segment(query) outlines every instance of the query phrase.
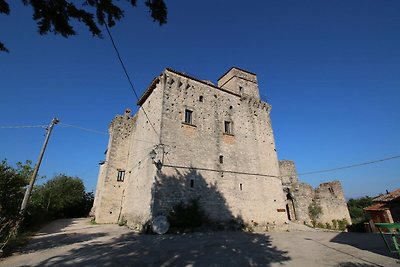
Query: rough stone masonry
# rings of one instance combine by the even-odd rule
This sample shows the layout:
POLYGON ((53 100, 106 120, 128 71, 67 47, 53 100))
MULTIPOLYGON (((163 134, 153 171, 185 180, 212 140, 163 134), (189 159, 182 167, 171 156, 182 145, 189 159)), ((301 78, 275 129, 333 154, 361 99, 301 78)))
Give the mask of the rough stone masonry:
POLYGON ((198 200, 204 210, 211 219, 222 223, 236 220, 261 226, 275 226, 284 225, 288 220, 309 222, 308 206, 315 198, 322 207, 321 222, 327 222, 333 219, 350 219, 340 182, 335 182, 321 185, 316 191, 310 186, 298 182, 294 164, 290 161, 278 161, 270 118, 271 106, 260 99, 257 79, 255 74, 238 68, 232 68, 219 79, 217 86, 208 81, 203 81, 168 68, 154 79, 137 103, 140 107, 135 116, 127 109, 124 115, 118 115, 112 121, 109 127, 110 136, 105 160, 101 162, 93 211, 97 223, 125 223, 129 226, 139 230, 156 216, 168 214, 174 205, 194 199, 198 200))

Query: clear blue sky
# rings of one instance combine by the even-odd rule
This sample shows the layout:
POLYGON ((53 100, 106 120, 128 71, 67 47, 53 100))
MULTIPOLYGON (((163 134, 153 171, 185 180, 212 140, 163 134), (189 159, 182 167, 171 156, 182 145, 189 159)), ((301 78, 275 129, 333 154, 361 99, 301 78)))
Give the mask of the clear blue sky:
MULTIPOLYGON (((210 1, 168 1, 168 23, 161 27, 152 21, 141 0, 137 7, 127 12, 124 20, 111 30, 139 95, 166 66, 214 82, 230 67, 235 66, 257 73, 262 97, 272 105, 272 121, 279 158, 295 160, 299 173, 331 168, 400 155, 400 1, 210 1)), ((85 27, 77 25, 78 36, 67 39, 54 35, 40 36, 31 18, 32 12, 29 7, 23 7, 20 1, 11 1, 11 16, 0 15, 0 39, 12 52, 0 54, 0 126, 48 124, 53 117, 58 117, 62 122, 105 132, 112 118, 129 107, 136 112, 136 101, 105 31, 104 39, 93 38, 85 27)), ((58 173, 82 177, 88 190, 94 190, 97 182, 98 162, 103 159, 109 136, 60 126, 55 127, 39 173, 49 178, 58 173)), ((371 196, 400 187, 400 158, 376 164, 327 173, 300 176, 301 180, 315 186, 322 182, 337 179, 341 181, 347 197, 371 196)), ((44 138, 44 128, 22 129, 0 129, 0 159, 7 158, 10 164, 29 159, 36 161, 44 138)))

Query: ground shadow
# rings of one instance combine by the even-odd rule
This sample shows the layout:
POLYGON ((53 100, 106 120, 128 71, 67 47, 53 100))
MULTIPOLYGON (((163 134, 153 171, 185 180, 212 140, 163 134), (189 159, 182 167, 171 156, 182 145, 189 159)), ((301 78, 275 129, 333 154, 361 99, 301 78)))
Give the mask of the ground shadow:
POLYGON ((19 249, 18 252, 25 254, 35 252, 42 250, 50 249, 78 243, 88 241, 106 235, 106 233, 93 233, 89 234, 77 233, 61 233, 48 236, 34 236, 32 240, 28 244, 28 245, 19 249))
POLYGON ((342 244, 346 244, 355 247, 359 249, 366 250, 378 254, 394 258, 399 260, 399 255, 394 253, 390 253, 387 248, 380 234, 366 233, 348 233, 344 232, 339 234, 329 241, 332 242, 342 244))
POLYGON ((59 219, 55 221, 50 222, 46 224, 35 234, 36 236, 45 235, 53 233, 60 232, 67 227, 72 225, 75 224, 75 221, 68 218, 69 219, 59 219))
POLYGON ((338 267, 384 267, 380 265, 371 264, 359 263, 346 262, 342 262, 335 266, 338 267))
MULTIPOLYGON (((49 229, 42 232, 51 234, 37 237, 25 250, 28 252, 44 250, 48 248, 58 247, 75 244, 65 249, 65 252, 42 261, 36 266, 159 266, 269 266, 273 263, 283 263, 291 260, 287 251, 281 250, 274 246, 269 236, 262 234, 239 231, 212 231, 208 228, 201 228, 202 232, 158 235, 137 234, 133 232, 125 232, 114 237, 105 237, 111 234, 102 230, 90 234, 80 233, 69 226, 66 231, 62 231, 67 225, 61 224, 60 229, 49 229)), ((179 203, 197 199, 210 221, 220 223, 225 223, 234 220, 243 222, 239 216, 233 216, 228 207, 224 196, 219 192, 217 183, 209 184, 199 172, 193 169, 182 169, 175 168, 166 172, 158 171, 152 190, 152 201, 151 208, 153 216, 162 215, 168 215, 175 205, 179 203)))
POLYGON ((281 263, 290 260, 285 251, 279 250, 275 247, 271 245, 270 237, 264 235, 241 232, 227 232, 221 231, 219 232, 195 233, 176 235, 169 234, 165 235, 141 235, 130 233, 122 235, 107 242, 92 242, 82 247, 70 250, 66 254, 48 259, 38 264, 38 266, 64 266, 68 265, 81 266, 103 266, 107 265, 130 266, 246 266, 269 266, 273 263, 281 263))
MULTIPOLYGON (((103 266, 107 265, 114 266, 269 266, 273 263, 284 263, 291 259, 286 251, 281 250, 272 245, 271 239, 268 235, 238 231, 211 231, 207 228, 202 228, 202 232, 196 232, 176 234, 152 235, 129 233, 125 233, 108 240, 102 238, 93 240, 69 250, 61 255, 46 259, 37 265, 42 266, 64 266, 68 265, 81 266, 103 266)), ((193 169, 181 169, 175 168, 164 172, 158 170, 152 190, 152 201, 151 208, 153 216, 168 215, 176 204, 189 201, 193 199, 197 199, 207 216, 212 222, 225 223, 234 220, 241 220, 240 216, 233 216, 228 207, 224 196, 219 192, 217 183, 209 184, 199 172, 193 169)))

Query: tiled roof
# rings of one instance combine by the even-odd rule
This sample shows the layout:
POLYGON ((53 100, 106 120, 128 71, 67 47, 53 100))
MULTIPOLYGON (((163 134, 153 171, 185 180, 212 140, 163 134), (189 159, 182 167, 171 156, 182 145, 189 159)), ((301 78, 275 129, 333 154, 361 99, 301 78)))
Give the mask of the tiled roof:
POLYGON ((363 209, 366 211, 371 211, 386 210, 391 208, 385 205, 387 204, 383 203, 379 203, 375 204, 366 208, 363 209))
POLYGON ((372 200, 375 202, 387 202, 391 201, 396 200, 400 201, 400 188, 396 190, 387 194, 380 196, 372 200))

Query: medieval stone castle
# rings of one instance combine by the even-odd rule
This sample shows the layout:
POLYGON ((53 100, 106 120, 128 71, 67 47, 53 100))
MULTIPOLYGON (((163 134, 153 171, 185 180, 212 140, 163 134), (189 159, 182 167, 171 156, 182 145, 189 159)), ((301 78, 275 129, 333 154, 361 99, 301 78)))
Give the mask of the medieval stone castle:
POLYGON ((270 117, 271 105, 260 100, 256 74, 237 68, 232 68, 218 79, 217 86, 210 82, 197 79, 171 69, 167 69, 154 79, 137 103, 141 107, 134 116, 127 109, 124 115, 118 115, 112 121, 109 128, 110 136, 105 161, 101 162, 93 212, 97 223, 116 223, 123 222, 132 228, 140 229, 153 218, 159 215, 167 215, 175 204, 197 198, 202 208, 213 221, 226 222, 236 219, 262 226, 283 225, 289 221, 310 222, 309 205, 314 202, 322 208, 318 220, 322 223, 329 223, 335 220, 350 219, 341 185, 338 181, 321 184, 315 191, 310 185, 299 183, 293 161, 278 161, 270 117))

